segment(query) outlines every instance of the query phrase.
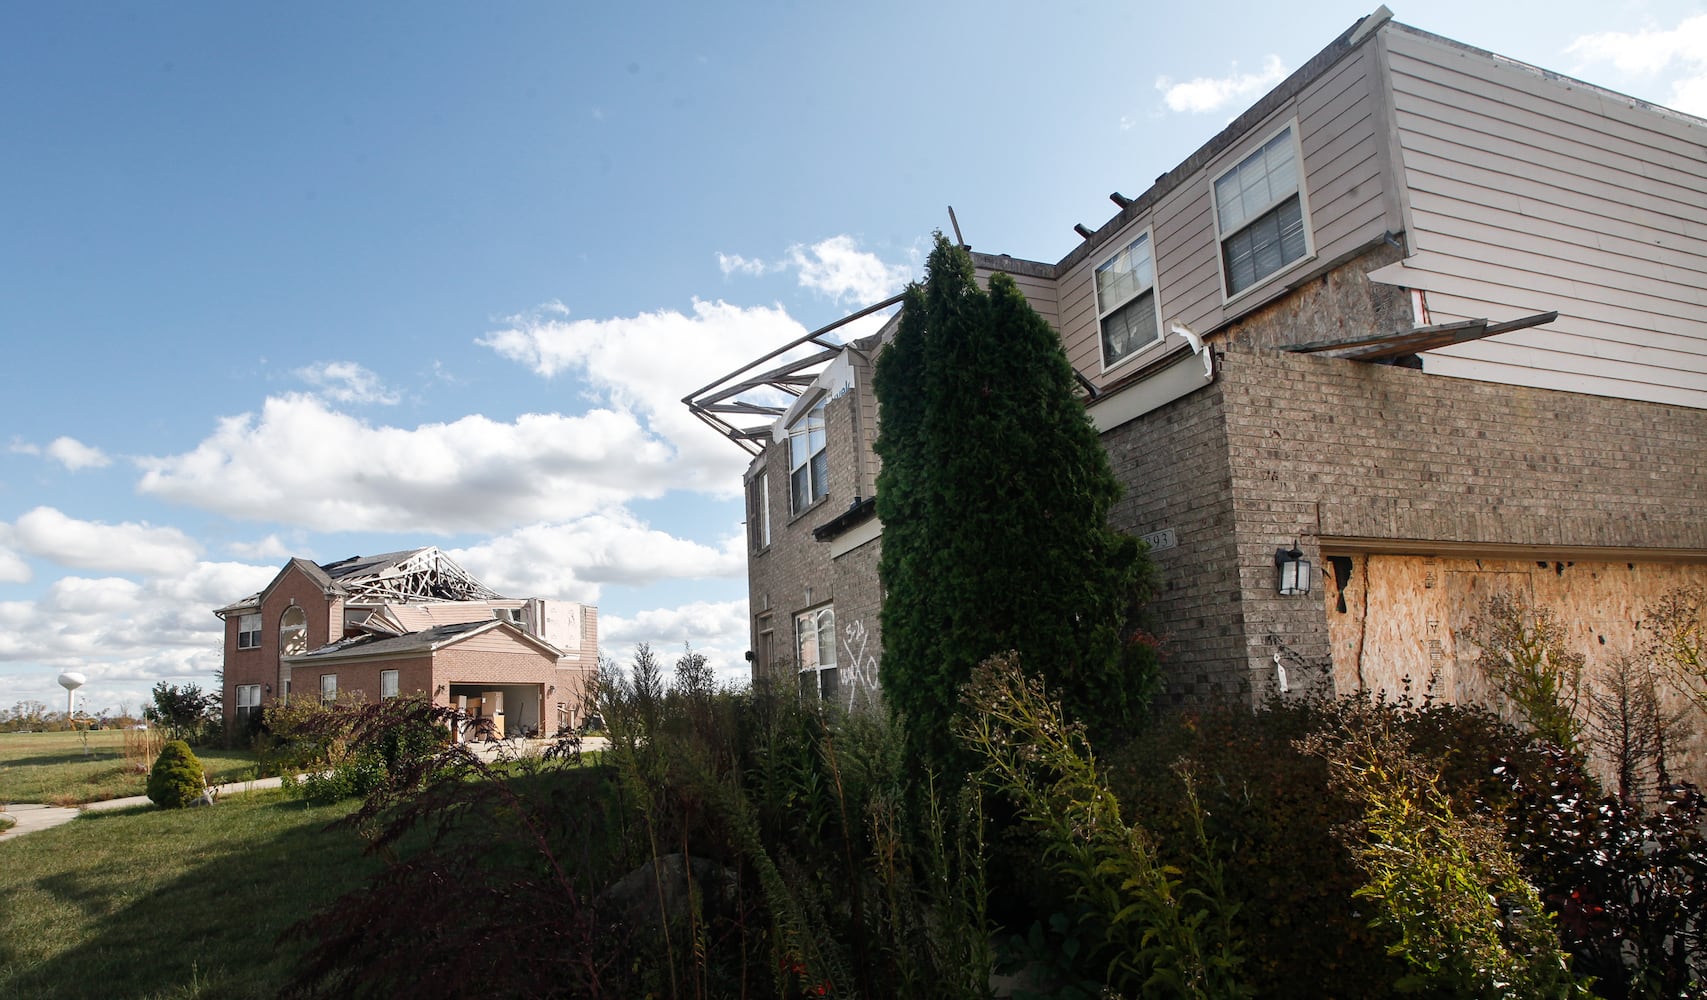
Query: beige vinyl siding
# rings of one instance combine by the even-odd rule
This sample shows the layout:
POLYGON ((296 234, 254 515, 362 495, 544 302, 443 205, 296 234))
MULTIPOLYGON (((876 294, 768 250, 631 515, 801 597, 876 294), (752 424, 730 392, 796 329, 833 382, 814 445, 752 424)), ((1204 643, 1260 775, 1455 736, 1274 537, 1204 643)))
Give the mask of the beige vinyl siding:
POLYGON ((1178 346, 1182 339, 1168 334, 1163 347, 1142 353, 1136 362, 1102 372, 1093 286, 1095 269, 1147 227, 1152 228, 1160 309, 1164 332, 1176 321, 1204 334, 1271 299, 1321 265, 1378 240, 1385 231, 1385 214, 1393 195, 1383 171, 1381 150, 1386 140, 1378 128, 1373 46, 1364 46, 1350 54, 1288 102, 1247 131, 1247 135, 1169 191, 1159 193, 1150 211, 1131 221, 1061 276, 1059 283, 1059 324, 1073 366, 1101 385, 1123 377, 1178 346), (1314 260, 1291 269, 1228 304, 1225 299, 1210 194, 1212 179, 1250 153, 1255 144, 1294 120, 1301 150, 1314 260))
POLYGON ((1024 274, 1009 274, 1012 279, 1034 309, 1054 326, 1058 325, 1058 304, 1056 287, 1051 280, 1024 274))
POLYGON ((454 643, 451 648, 466 652, 496 653, 533 656, 551 659, 544 651, 511 634, 501 626, 454 643))
POLYGON ((1436 373, 1692 406, 1707 406, 1707 123, 1637 105, 1624 98, 1408 29, 1393 27, 1381 33, 1391 71, 1392 101, 1412 225, 1413 257, 1376 273, 1381 279, 1424 290, 1433 322, 1486 317, 1497 320, 1557 309, 1556 323, 1425 354, 1425 368, 1436 373))

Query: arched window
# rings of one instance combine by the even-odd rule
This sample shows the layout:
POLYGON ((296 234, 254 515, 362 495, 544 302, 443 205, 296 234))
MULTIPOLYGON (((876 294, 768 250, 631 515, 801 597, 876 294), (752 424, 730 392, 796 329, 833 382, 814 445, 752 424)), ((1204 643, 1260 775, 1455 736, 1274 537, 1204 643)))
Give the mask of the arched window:
POLYGON ((280 625, 280 656, 300 655, 307 652, 307 623, 305 610, 299 606, 292 606, 283 613, 280 625))

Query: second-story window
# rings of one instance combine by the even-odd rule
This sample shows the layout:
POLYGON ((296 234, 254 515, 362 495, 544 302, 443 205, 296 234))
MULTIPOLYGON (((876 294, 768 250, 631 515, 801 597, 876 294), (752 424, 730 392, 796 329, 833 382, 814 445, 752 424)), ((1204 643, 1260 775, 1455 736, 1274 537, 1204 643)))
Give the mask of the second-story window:
POLYGON ((793 513, 799 513, 827 494, 828 469, 826 451, 825 415, 826 399, 821 399, 788 428, 790 468, 791 508, 793 513))
POLYGON ((1156 298, 1154 257, 1149 234, 1145 232, 1095 271, 1095 289, 1101 337, 1102 363, 1105 370, 1113 367, 1161 338, 1156 298))
POLYGON ((1300 156, 1293 126, 1288 125, 1214 181, 1216 229, 1220 240, 1227 296, 1235 296, 1311 253, 1305 215, 1300 156))
POLYGON ((260 614, 246 614, 239 617, 237 649, 248 649, 259 648, 262 628, 261 624, 262 618, 260 614))
POLYGON ((282 614, 280 626, 280 656, 299 655, 307 651, 306 611, 301 606, 292 606, 282 614))
POLYGON ((752 547, 755 552, 762 551, 771 544, 768 473, 762 472, 750 483, 749 510, 748 514, 752 547))

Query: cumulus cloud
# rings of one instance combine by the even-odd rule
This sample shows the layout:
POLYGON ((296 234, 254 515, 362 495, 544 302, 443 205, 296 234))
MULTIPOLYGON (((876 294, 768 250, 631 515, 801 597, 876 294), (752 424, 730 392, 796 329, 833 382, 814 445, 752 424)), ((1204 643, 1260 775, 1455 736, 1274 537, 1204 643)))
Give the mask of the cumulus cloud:
POLYGON ((720 269, 725 276, 737 275, 760 276, 784 269, 787 265, 785 261, 767 262, 761 259, 748 258, 740 255, 727 255, 718 251, 717 256, 720 269))
POLYGON ((19 554, 8 545, 11 532, 10 527, 0 523, 0 583, 27 583, 34 577, 30 567, 19 554))
POLYGON ((647 642, 668 671, 688 643, 697 652, 703 653, 723 684, 744 685, 750 678, 750 667, 743 658, 748 644, 747 603, 744 599, 720 602, 697 602, 679 607, 642 611, 629 618, 607 615, 600 616, 601 647, 605 655, 624 667, 629 664, 635 644, 647 642))
POLYGON ((641 586, 667 580, 739 578, 745 571, 744 537, 737 531, 714 547, 674 536, 646 525, 627 511, 621 510, 580 518, 568 523, 532 525, 472 547, 449 551, 452 558, 498 592, 514 596, 545 596, 596 604, 602 584, 641 586))
POLYGON ((267 399, 260 413, 227 418, 191 452, 137 460, 145 471, 138 488, 145 493, 239 518, 294 524, 314 529, 429 532, 502 531, 519 524, 578 516, 640 496, 656 496, 673 487, 738 489, 738 471, 731 475, 727 462, 712 468, 683 467, 669 445, 641 427, 631 412, 601 408, 580 415, 526 414, 506 423, 476 415, 409 428, 373 425, 333 409, 318 397, 295 394, 267 399))
POLYGON ((860 249, 857 239, 847 235, 837 235, 812 244, 796 244, 788 248, 783 257, 772 261, 719 252, 717 256, 720 269, 725 276, 740 275, 757 277, 793 269, 799 285, 844 305, 866 305, 889 297, 900 291, 914 275, 914 263, 890 264, 874 253, 860 249))
POLYGON ((20 516, 10 528, 6 542, 19 551, 69 567, 122 573, 169 574, 185 571, 196 562, 200 547, 179 529, 129 522, 114 525, 77 519, 49 507, 37 507, 20 516))
MULTIPOLYGON (((612 406, 628 414, 675 451, 666 471, 674 486, 730 495, 737 491, 744 457, 741 451, 692 416, 680 400, 702 385, 808 332, 780 307, 738 307, 725 302, 696 300, 690 313, 667 310, 606 319, 574 319, 561 303, 549 303, 530 313, 508 318, 507 325, 477 342, 547 378, 566 373, 578 375, 612 406)), ((580 511, 563 511, 540 520, 558 520, 580 511)))
POLYGON ((56 461, 70 471, 78 471, 88 468, 101 468, 111 464, 111 458, 100 449, 86 444, 67 436, 60 436, 44 447, 16 440, 11 443, 10 450, 15 453, 33 455, 43 455, 56 461))
POLYGON ((331 401, 345 403, 395 405, 401 397, 397 392, 386 387, 375 373, 356 363, 347 361, 316 362, 295 370, 297 376, 315 388, 316 394, 331 401))
POLYGON ((30 698, 63 708, 63 693, 53 682, 58 671, 75 668, 89 676, 89 684, 79 691, 93 710, 128 702, 134 710, 147 700, 149 690, 157 681, 211 685, 213 672, 221 668, 223 625, 210 611, 262 588, 276 572, 276 567, 223 562, 197 562, 183 570, 138 581, 124 578, 67 576, 56 581, 34 600, 0 602, 0 664, 12 664, 14 669, 0 670, 0 704, 30 698))
POLYGON ((886 264, 875 254, 858 249, 857 241, 843 234, 809 246, 797 245, 788 250, 789 262, 798 269, 798 280, 802 286, 821 293, 838 302, 866 305, 896 294, 912 278, 912 266, 886 264))
POLYGON ((256 560, 270 560, 281 561, 290 557, 294 554, 291 548, 284 543, 276 534, 270 534, 263 539, 253 542, 230 542, 224 547, 233 555, 243 559, 256 560))
POLYGON ((1200 77, 1178 83, 1168 76, 1157 77, 1156 88, 1162 92, 1164 102, 1170 111, 1190 113, 1213 113, 1233 105, 1247 103, 1268 90, 1285 78, 1287 71, 1279 56, 1269 55, 1264 61, 1262 71, 1255 73, 1238 73, 1236 63, 1228 76, 1218 78, 1200 77))
POLYGON ((1590 63, 1609 63, 1620 72, 1630 76, 1651 77, 1663 74, 1678 74, 1671 83, 1672 95, 1667 103, 1678 110, 1700 116, 1707 116, 1707 13, 1684 18, 1674 28, 1645 30, 1634 32, 1609 32, 1580 36, 1565 51, 1590 63))

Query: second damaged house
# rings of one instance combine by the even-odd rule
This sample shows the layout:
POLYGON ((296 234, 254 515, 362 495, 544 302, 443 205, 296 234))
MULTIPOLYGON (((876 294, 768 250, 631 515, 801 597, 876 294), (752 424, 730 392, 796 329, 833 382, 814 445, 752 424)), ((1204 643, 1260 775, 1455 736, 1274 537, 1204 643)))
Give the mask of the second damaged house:
POLYGON ((426 694, 436 704, 460 708, 474 719, 487 721, 495 735, 549 734, 581 725, 597 660, 597 608, 558 600, 504 598, 480 583, 437 548, 429 547, 319 564, 300 558, 290 560, 264 590, 215 611, 225 621, 224 700, 227 723, 246 722, 270 703, 306 696, 327 701, 354 691, 369 701, 410 694, 426 694))

